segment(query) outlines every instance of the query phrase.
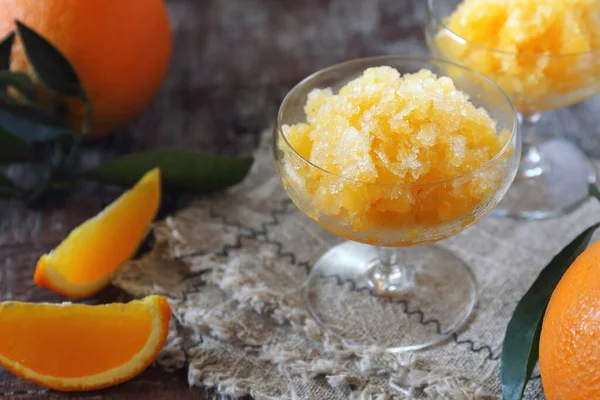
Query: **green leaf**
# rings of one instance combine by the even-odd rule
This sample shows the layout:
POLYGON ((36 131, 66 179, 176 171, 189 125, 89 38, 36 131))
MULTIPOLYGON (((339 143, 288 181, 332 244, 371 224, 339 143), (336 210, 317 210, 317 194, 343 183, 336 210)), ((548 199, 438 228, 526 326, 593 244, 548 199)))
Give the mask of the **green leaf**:
POLYGON ((163 183, 166 187, 198 194, 220 190, 241 182, 247 174, 253 162, 253 157, 227 157, 211 155, 184 149, 158 149, 145 152, 131 154, 117 159, 87 173, 89 177, 106 182, 131 186, 137 182, 146 172, 158 166, 161 170, 163 183))
POLYGON ((14 32, 9 33, 0 43, 0 70, 8 70, 10 67, 10 57, 13 43, 14 43, 15 36, 14 32))
POLYGON ((537 279, 519 302, 507 327, 502 352, 500 376, 504 400, 521 400, 527 382, 538 359, 540 333, 544 314, 553 291, 567 269, 586 248, 600 223, 597 223, 587 229, 577 237, 554 257, 551 261, 541 272, 537 279))
POLYGON ((16 20, 17 30, 22 42, 29 61, 33 67, 37 75, 46 87, 62 95, 71 96, 75 96, 85 100, 86 96, 81 86, 80 81, 73 67, 64 55, 52 44, 36 32, 19 21, 16 20))
POLYGON ((29 100, 35 102, 37 101, 37 88, 28 75, 22 72, 14 72, 6 70, 0 70, 0 88, 4 88, 10 86, 15 88, 29 100))
POLYGON ((38 142, 47 142, 55 140, 65 135, 77 135, 72 130, 64 126, 51 115, 38 108, 23 105, 2 103, 0 106, 0 127, 15 136, 29 143, 38 142))
POLYGON ((27 160, 31 154, 31 150, 27 142, 12 134, 4 130, 0 126, 0 163, 9 163, 27 160))

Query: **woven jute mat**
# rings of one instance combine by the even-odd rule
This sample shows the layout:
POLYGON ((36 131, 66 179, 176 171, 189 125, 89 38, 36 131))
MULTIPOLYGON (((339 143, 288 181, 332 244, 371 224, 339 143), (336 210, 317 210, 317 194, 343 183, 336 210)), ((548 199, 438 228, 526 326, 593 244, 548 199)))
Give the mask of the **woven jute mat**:
MULTIPOLYGON (((524 222, 488 217, 461 233, 439 244, 464 260, 474 272, 480 291, 478 307, 466 327, 441 344, 427 350, 394 355, 376 347, 365 348, 345 344, 319 327, 307 309, 302 289, 313 260, 342 240, 323 230, 296 209, 282 189, 272 167, 269 141, 265 140, 256 155, 256 161, 250 174, 242 184, 224 193, 205 199, 154 225, 155 246, 153 251, 141 259, 129 262, 114 279, 114 284, 135 296, 161 294, 169 297, 174 313, 168 342, 157 362, 169 369, 187 368, 189 384, 215 387, 220 394, 235 396, 251 395, 256 399, 489 399, 500 397, 499 369, 501 348, 506 325, 518 301, 551 258, 585 228, 600 219, 600 206, 591 200, 568 216, 539 222, 524 222)), ((351 288, 333 283, 331 308, 343 307, 344 296, 351 288)), ((543 398, 539 373, 535 372, 526 392, 526 399, 543 398)), ((364 302, 373 301, 366 292, 364 302)), ((398 325, 406 316, 398 315, 398 325)))

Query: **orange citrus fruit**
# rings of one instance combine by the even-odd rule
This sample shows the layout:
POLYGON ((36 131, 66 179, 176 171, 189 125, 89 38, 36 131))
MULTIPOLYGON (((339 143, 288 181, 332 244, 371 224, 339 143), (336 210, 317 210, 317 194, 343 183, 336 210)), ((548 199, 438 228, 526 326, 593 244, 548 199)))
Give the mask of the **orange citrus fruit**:
POLYGON ((94 306, 78 304, 41 304, 17 302, 0 302, 0 364, 15 375, 52 389, 64 391, 78 391, 93 390, 115 385, 133 378, 149 366, 162 348, 167 338, 171 310, 166 298, 159 296, 150 296, 142 300, 134 301, 127 304, 113 304, 94 306))
POLYGON ((49 253, 42 256, 38 262, 34 276, 34 281, 38 286, 48 288, 57 293, 73 298, 81 298, 93 295, 110 283, 111 275, 126 261, 133 255, 149 230, 159 208, 161 187, 159 169, 154 169, 146 174, 133 188, 121 196, 96 216, 86 221, 71 232, 67 238, 49 253))
MULTIPOLYGON (((0 39, 15 29, 16 18, 40 34, 56 46, 73 65, 93 106, 92 136, 99 136, 115 129, 127 122, 147 105, 158 89, 166 73, 172 49, 170 26, 164 0, 121 0, 115 1, 97 0, 75 1, 53 0, 1 0, 0 5, 0 39)), ((11 70, 24 71, 34 75, 21 45, 17 40, 12 53, 11 70)), ((81 118, 83 111, 82 106, 72 104, 73 112, 81 118)))
POLYGON ((539 350, 539 359, 542 381, 546 398, 550 400, 588 400, 600 398, 600 241, 595 243, 582 253, 568 269, 553 292, 543 320, 539 350))

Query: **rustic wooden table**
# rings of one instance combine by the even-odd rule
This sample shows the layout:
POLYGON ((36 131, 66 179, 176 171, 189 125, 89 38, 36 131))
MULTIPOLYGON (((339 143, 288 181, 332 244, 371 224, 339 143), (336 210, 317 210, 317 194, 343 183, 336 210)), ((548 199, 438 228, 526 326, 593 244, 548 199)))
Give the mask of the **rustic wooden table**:
MULTIPOLYGON (((161 93, 141 117, 117 135, 86 147, 86 160, 92 163, 113 153, 166 145, 184 146, 217 153, 250 153, 256 144, 259 133, 273 121, 279 103, 285 94, 298 80, 324 66, 357 57, 382 54, 428 54, 423 42, 424 0, 167 0, 174 31, 174 52, 171 69, 161 93)), ((29 210, 17 202, 0 201, 0 300, 47 301, 63 301, 60 297, 33 285, 32 274, 38 257, 58 244, 73 227, 93 215, 116 196, 117 191, 94 186, 87 187, 43 210, 29 210)), ((169 373, 156 368, 151 368, 139 377, 120 386, 100 392, 85 394, 64 394, 49 392, 0 370, 0 399, 207 399, 215 397, 209 392, 187 387, 185 373, 169 373)), ((564 135, 585 149, 591 156, 600 157, 600 99, 595 98, 574 107, 547 114, 540 123, 552 135, 564 135)), ((97 303, 114 300, 123 294, 113 288, 88 301, 97 303)), ((164 212, 168 212, 183 204, 186 200, 169 198, 164 212)))

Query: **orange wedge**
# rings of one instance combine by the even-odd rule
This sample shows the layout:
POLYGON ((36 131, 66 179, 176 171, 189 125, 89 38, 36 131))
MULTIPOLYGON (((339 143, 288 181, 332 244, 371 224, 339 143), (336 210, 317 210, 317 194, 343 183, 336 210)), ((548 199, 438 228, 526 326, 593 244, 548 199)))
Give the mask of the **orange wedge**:
POLYGON ((83 298, 94 294, 109 284, 113 273, 133 255, 146 235, 159 207, 161 187, 160 178, 160 170, 154 169, 147 173, 132 189, 125 193, 95 217, 88 220, 71 232, 69 236, 57 247, 49 253, 42 256, 38 262, 34 276, 34 280, 37 285, 71 298, 83 298))
POLYGON ((165 298, 160 296, 149 296, 144 299, 124 304, 117 303, 97 306, 74 304, 41 304, 17 302, 0 302, 0 364, 15 375, 52 389, 64 391, 83 391, 100 389, 118 384, 133 378, 149 366, 162 348, 166 340, 171 312, 170 306, 165 298))

